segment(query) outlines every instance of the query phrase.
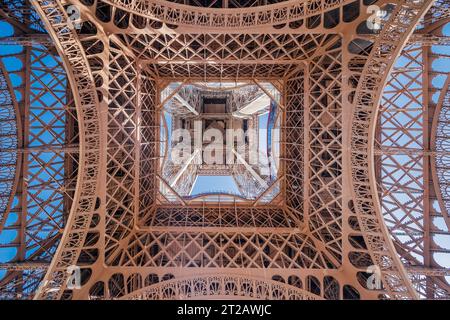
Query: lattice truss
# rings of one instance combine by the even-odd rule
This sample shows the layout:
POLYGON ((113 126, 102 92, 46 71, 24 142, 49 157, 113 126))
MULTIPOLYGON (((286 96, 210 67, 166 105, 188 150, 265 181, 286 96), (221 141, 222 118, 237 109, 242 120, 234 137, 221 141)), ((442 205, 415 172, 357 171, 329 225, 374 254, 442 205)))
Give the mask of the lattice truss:
POLYGON ((279 1, 275 0, 229 0, 231 1, 223 0, 214 0, 210 1, 200 0, 171 0, 169 1, 181 4, 203 7, 216 8, 243 8, 263 5, 276 3, 286 1, 284 0, 279 1))
MULTIPOLYGON (((247 135, 248 143, 244 146, 237 146, 237 150, 241 153, 242 157, 233 164, 219 165, 202 165, 202 154, 191 138, 190 145, 195 151, 186 163, 176 165, 171 159, 170 155, 176 145, 175 141, 166 141, 165 135, 173 135, 182 121, 197 121, 199 114, 203 113, 202 102, 205 98, 216 98, 225 99, 225 108, 233 118, 243 117, 247 123, 247 128, 258 130, 258 110, 250 116, 243 111, 247 105, 266 95, 260 85, 244 83, 236 86, 228 83, 228 87, 218 88, 212 87, 207 84, 197 83, 190 84, 182 83, 170 83, 161 93, 161 105, 164 105, 164 116, 170 116, 171 126, 171 133, 168 132, 167 118, 162 117, 161 135, 162 139, 161 163, 162 169, 161 180, 163 184, 161 195, 163 197, 162 202, 176 202, 180 196, 192 198, 204 196, 212 192, 190 196, 197 175, 232 175, 239 192, 232 195, 247 199, 254 199, 261 195, 260 200, 267 202, 273 201, 279 190, 279 186, 267 187, 273 183, 270 175, 263 171, 267 168, 268 164, 261 164, 263 157, 258 157, 258 163, 250 166, 250 144, 254 150, 258 148, 257 134, 247 135), (263 191, 267 191, 263 196, 263 191)), ((273 86, 266 84, 270 88, 267 92, 275 98, 278 92, 273 86)), ((225 196, 230 192, 216 191, 215 196, 225 196)), ((228 158, 228 149, 222 149, 223 155, 228 158)), ((267 106, 263 105, 263 113, 267 106)), ((192 123, 188 123, 188 127, 192 127, 192 123)), ((226 133, 223 138, 227 140, 226 133)))
MULTIPOLYGON (((38 0, 33 3, 36 14, 14 16, 5 9, 15 4, 17 12, 34 12, 28 1, 3 1, 3 16, 15 26, 15 33, 6 40, 24 47, 18 55, 24 68, 10 73, 22 76, 22 85, 4 91, 14 98, 19 90, 23 100, 16 98, 24 134, 13 154, 22 155, 15 201, 8 212, 19 212, 17 221, 11 224, 1 221, 0 228, 19 231, 20 236, 9 242, 19 253, 0 267, 9 270, 1 280, 2 298, 73 299, 170 299, 210 296, 313 299, 434 298, 447 296, 446 270, 438 267, 430 256, 438 249, 431 238, 439 232, 429 222, 436 217, 448 221, 445 192, 439 193, 446 180, 444 145, 447 98, 432 107, 431 54, 425 43, 432 36, 445 41, 441 34, 432 34, 432 27, 414 36, 421 44, 411 44, 401 53, 402 47, 433 1, 406 0, 387 6, 385 1, 280 1, 270 6, 258 6, 260 1, 210 1, 211 7, 246 7, 234 13, 220 15, 221 10, 202 11, 203 1, 188 1, 190 8, 165 1, 84 0, 67 2, 80 8, 82 28, 72 28, 66 7, 58 0, 38 0), (165 180, 161 171, 162 146, 160 131, 163 124, 161 93, 170 82, 197 81, 272 81, 282 93, 280 164, 277 186, 280 196, 272 204, 263 206, 258 201, 190 202, 166 184, 167 193, 160 193, 165 180), (366 6, 374 2, 391 13, 383 19, 379 36, 366 32, 366 6), (81 289, 69 288, 67 268, 72 265, 81 267, 81 289), (441 115, 435 126, 439 137, 433 146, 428 126, 434 114, 441 115), (399 53, 401 66, 393 69, 380 101, 384 82, 399 53), (381 280, 381 286, 371 286, 374 269, 381 280), (38 15, 44 24, 34 29, 38 15), (376 126, 376 137, 369 129, 376 126), (402 104, 395 98, 402 94, 402 104)), ((446 16, 434 6, 422 24, 441 23, 446 16)), ((438 89, 442 98, 448 92, 438 89)))
MULTIPOLYGON (((445 196, 448 184, 445 171, 447 161, 446 140, 445 107, 447 101, 449 68, 442 63, 448 56, 440 42, 424 43, 413 37, 398 59, 385 88, 380 106, 378 138, 376 142, 380 197, 384 217, 400 256, 406 265, 429 268, 445 268, 450 248, 448 241, 449 233, 449 224, 445 196)), ((413 283, 422 296, 429 298, 449 297, 449 285, 445 278, 446 272, 424 275, 410 274, 413 283)), ((418 31, 426 30, 430 35, 443 36, 443 21, 433 19, 434 10, 430 10, 418 31)))
MULTIPOLYGON (((3 208, 0 223, 0 231, 4 237, 2 243, 2 255, 9 257, 9 262, 25 261, 31 266, 22 271, 6 266, 0 284, 2 296, 10 298, 29 298, 35 291, 44 274, 41 266, 50 263, 61 237, 75 187, 76 181, 78 155, 77 150, 78 140, 75 120, 76 116, 66 75, 60 58, 53 48, 37 44, 23 44, 19 42, 11 46, 1 45, 1 63, 7 81, 10 85, 8 95, 16 107, 15 114, 17 125, 11 126, 11 132, 17 139, 14 145, 8 146, 1 141, 5 159, 13 158, 16 163, 14 185, 7 187, 13 197, 7 206, 3 208)), ((0 13, 4 26, 9 25, 11 32, 11 38, 41 33, 43 28, 35 12, 28 7, 24 10, 17 9, 25 5, 19 1, 14 1, 3 7, 0 13)), ((3 120, 8 118, 4 112, 2 119, 2 133, 4 129, 3 120)))

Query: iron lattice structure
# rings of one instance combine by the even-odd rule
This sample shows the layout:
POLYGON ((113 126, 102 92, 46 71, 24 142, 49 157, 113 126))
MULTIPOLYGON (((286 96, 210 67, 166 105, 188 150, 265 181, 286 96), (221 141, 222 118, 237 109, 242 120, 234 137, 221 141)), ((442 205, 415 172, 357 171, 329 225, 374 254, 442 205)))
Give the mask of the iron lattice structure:
MULTIPOLYGON (((200 297, 274 299, 440 299, 449 297, 449 267, 441 264, 437 255, 450 256, 450 247, 436 238, 449 235, 449 101, 450 69, 435 69, 433 62, 450 57, 448 52, 432 50, 449 44, 444 28, 450 21, 448 1, 416 0, 385 1, 381 0, 222 1, 104 0, 1 0, 0 17, 13 30, 0 38, 1 164, 0 235, 14 234, 0 245, 15 253, 0 265, 0 297, 7 299, 184 299, 200 297), (169 146, 160 128, 168 129, 163 116, 164 108, 180 116, 197 112, 198 98, 194 91, 211 82, 235 82, 251 86, 250 95, 261 89, 272 101, 276 100, 264 84, 270 84, 279 92, 280 162, 275 180, 251 199, 228 194, 204 195, 194 198, 186 196, 197 167, 187 165, 172 186, 176 166, 162 167, 169 146), (81 268, 81 288, 70 288, 68 268, 75 265, 81 268), (375 31, 366 27, 373 17, 369 5, 376 5, 385 13, 375 31), (9 58, 19 59, 15 70, 7 67, 9 58), (372 286, 373 275, 380 279, 380 286, 372 286), (80 16, 73 20, 74 7, 80 16)), ((243 187, 252 177, 241 165, 232 172, 243 187)), ((236 106, 250 103, 238 93, 231 100, 236 106)))

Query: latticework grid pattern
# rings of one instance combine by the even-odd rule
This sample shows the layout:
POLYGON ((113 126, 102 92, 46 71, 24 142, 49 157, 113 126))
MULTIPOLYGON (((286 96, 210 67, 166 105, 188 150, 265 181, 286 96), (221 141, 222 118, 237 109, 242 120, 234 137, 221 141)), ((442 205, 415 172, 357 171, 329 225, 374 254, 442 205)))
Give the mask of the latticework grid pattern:
MULTIPOLYGON (((161 288, 172 288, 176 293, 165 298, 177 297, 185 292, 179 286, 197 288, 196 295, 204 296, 201 283, 217 283, 204 272, 248 273, 256 276, 245 279, 235 276, 233 284, 245 298, 252 295, 240 285, 244 280, 256 289, 260 280, 273 287, 272 281, 285 282, 281 291, 302 287, 311 295, 328 299, 369 298, 416 298, 418 292, 434 297, 445 295, 445 287, 423 273, 438 273, 434 265, 412 265, 410 255, 429 257, 422 240, 412 236, 404 242, 395 232, 417 230, 428 224, 416 216, 427 208, 414 195, 405 201, 391 192, 378 194, 376 181, 398 188, 413 183, 416 192, 430 184, 422 182, 427 172, 426 156, 407 151, 408 160, 385 148, 409 149, 413 145, 425 150, 424 139, 416 128, 425 126, 425 113, 416 113, 410 107, 424 102, 425 97, 415 86, 426 84, 411 70, 394 70, 388 83, 379 118, 376 110, 389 70, 421 15, 428 11, 431 1, 403 0, 390 9, 392 13, 385 19, 379 36, 355 35, 367 18, 364 4, 340 7, 346 1, 280 3, 266 9, 251 6, 236 15, 208 12, 199 6, 192 9, 169 3, 115 0, 82 4, 83 29, 73 30, 67 26, 67 13, 59 0, 36 1, 37 11, 63 59, 74 96, 78 121, 72 121, 74 112, 58 113, 56 105, 49 101, 48 115, 36 110, 33 125, 40 134, 28 136, 32 142, 44 144, 46 117, 57 118, 66 125, 51 121, 50 140, 61 148, 50 157, 37 145, 29 154, 35 163, 24 172, 46 174, 52 182, 62 175, 62 206, 54 203, 25 212, 35 221, 36 239, 48 224, 55 232, 50 248, 37 245, 48 261, 53 256, 54 262, 44 278, 54 282, 37 293, 37 298, 78 298, 160 297, 161 288), (270 208, 261 207, 255 202, 192 203, 170 190, 177 201, 170 209, 160 187, 164 182, 159 176, 161 115, 159 93, 170 82, 224 80, 274 81, 283 94, 279 108, 283 111, 280 158, 280 195, 270 208), (82 264, 82 290, 66 290, 66 267, 72 264, 82 264), (368 287, 369 268, 375 265, 381 269, 382 287, 377 290, 368 287), (409 102, 403 110, 388 110, 385 105, 396 105, 391 90, 404 93, 409 102), (372 136, 378 120, 387 130, 372 136), (396 137, 403 130, 408 132, 409 143, 396 137), (150 12, 161 21, 156 22, 142 15, 150 12), (352 19, 346 20, 344 12, 353 7, 352 19), (73 150, 72 143, 80 155, 60 156, 73 150), (398 217, 398 211, 411 216, 407 221, 398 217), (46 158, 56 162, 55 166, 44 165, 46 158), (400 125, 398 116, 410 119, 400 125), (205 27, 194 32, 192 25, 205 27), (77 193, 67 186, 75 186, 75 173, 77 193), (38 211, 47 215, 40 221, 38 211), (342 12, 346 24, 339 23, 342 12), (66 220, 66 232, 60 236, 66 220)), ((46 70, 33 80, 38 90, 40 80, 56 77, 47 90, 59 96, 59 86, 68 87, 53 63, 45 63, 46 70)), ((28 292, 33 293, 43 271, 26 265, 33 259, 22 258, 21 272, 10 273, 30 278, 28 292)), ((403 53, 414 65, 423 63, 424 55, 420 56, 412 46, 403 53)), ((20 278, 1 279, 9 292, 18 293, 20 278)), ((23 90, 38 105, 45 102, 37 91, 23 90)), ((41 187, 33 199, 44 200, 49 191, 41 187)), ((37 63, 44 58, 28 55, 37 63)), ((288 296, 269 293, 272 298, 288 296)), ((62 105, 72 104, 69 97, 62 105)), ((190 180, 182 178, 186 188, 190 180)))

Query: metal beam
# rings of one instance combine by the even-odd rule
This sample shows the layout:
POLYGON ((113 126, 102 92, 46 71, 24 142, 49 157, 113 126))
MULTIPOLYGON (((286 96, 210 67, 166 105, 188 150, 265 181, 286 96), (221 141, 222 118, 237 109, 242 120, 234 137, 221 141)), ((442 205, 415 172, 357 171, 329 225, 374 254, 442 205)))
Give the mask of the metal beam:
POLYGON ((192 113, 197 116, 200 114, 195 110, 195 108, 191 106, 188 102, 177 93, 174 93, 176 94, 172 97, 177 100, 178 100, 178 102, 192 113))
POLYGON ((0 38, 0 45, 19 45, 24 46, 43 45, 49 47, 49 46, 53 46, 54 44, 50 37, 46 34, 28 34, 26 35, 20 35, 8 37, 4 37, 0 38))

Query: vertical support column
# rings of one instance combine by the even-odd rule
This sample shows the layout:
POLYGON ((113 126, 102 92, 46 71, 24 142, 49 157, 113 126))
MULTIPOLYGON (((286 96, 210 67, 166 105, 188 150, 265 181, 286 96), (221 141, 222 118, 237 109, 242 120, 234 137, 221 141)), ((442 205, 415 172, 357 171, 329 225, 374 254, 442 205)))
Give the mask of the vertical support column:
POLYGON ((309 60, 308 69, 309 74, 307 79, 309 87, 307 93, 310 99, 308 107, 309 120, 308 131, 308 143, 303 147, 309 149, 309 158, 304 160, 304 165, 308 167, 306 179, 310 188, 304 199, 309 202, 309 211, 304 214, 309 220, 309 230, 316 239, 322 242, 331 260, 339 261, 336 266, 340 264, 342 257, 342 208, 344 204, 342 198, 343 192, 342 181, 344 177, 342 159, 344 151, 343 136, 344 126, 342 122, 343 118, 342 65, 342 53, 341 36, 336 36, 324 49, 321 53, 316 55, 309 60))
MULTIPOLYGON (((63 225, 67 224, 68 219, 73 202, 74 193, 76 192, 77 175, 78 171, 79 154, 73 155, 69 152, 66 152, 64 156, 64 191, 62 194, 64 198, 63 210, 64 220, 63 225)), ((66 89, 65 112, 65 128, 64 143, 68 146, 79 146, 79 134, 77 126, 77 114, 74 97, 72 92, 72 88, 69 81, 67 79, 66 89)))
POLYGON ((304 212, 304 203, 307 199, 304 191, 305 181, 305 172, 304 168, 305 164, 304 157, 305 146, 304 141, 304 126, 305 88, 305 68, 299 68, 285 80, 285 88, 284 92, 285 100, 284 104, 285 106, 282 126, 284 129, 282 133, 280 158, 285 160, 280 164, 281 170, 280 176, 284 175, 283 190, 287 209, 298 225, 304 225, 304 217, 307 213, 304 212))
MULTIPOLYGON (((156 117, 155 123, 155 127, 149 130, 154 130, 155 140, 154 142, 149 142, 147 139, 147 143, 157 143, 160 139, 160 134, 159 130, 161 123, 161 117, 164 113, 164 106, 161 108, 155 109, 156 117)), ((161 105, 162 101, 161 97, 161 93, 164 87, 160 82, 155 82, 154 84, 155 88, 155 99, 154 103, 155 107, 161 105)), ((154 188, 153 193, 153 199, 155 199, 153 206, 153 209, 156 205, 156 200, 158 196, 158 193, 162 185, 156 174, 155 174, 153 180, 153 184, 154 188)), ((155 173, 158 172, 160 167, 161 151, 158 143, 156 148, 155 146, 155 173)), ((174 122, 172 119, 172 124, 171 128, 172 132, 177 129, 181 128, 181 124, 174 122)), ((173 147, 171 141, 169 141, 170 145, 168 145, 169 150, 173 147)), ((146 77, 145 82, 149 81, 146 77)), ((149 126, 149 123, 144 124, 149 126)), ((182 87, 180 85, 180 90, 182 87)), ((174 117, 171 118, 174 119, 174 117)))
POLYGON ((351 151, 352 128, 353 116, 352 102, 349 100, 352 89, 350 82, 351 74, 348 68, 352 57, 347 49, 352 38, 344 36, 342 39, 342 62, 342 105, 344 106, 342 109, 342 195, 342 264, 347 266, 343 272, 346 281, 352 280, 351 285, 358 289, 361 295, 370 299, 376 299, 377 295, 376 291, 365 290, 356 280, 357 270, 349 260, 349 254, 353 249, 349 238, 350 234, 358 234, 350 227, 349 220, 352 214, 351 209, 349 205, 352 201, 352 174, 351 151))
MULTIPOLYGON (((254 130, 252 131, 247 131, 250 132, 255 132, 257 139, 253 142, 256 146, 256 149, 257 159, 259 159, 260 148, 259 141, 259 134, 260 136, 259 127, 259 120, 257 115, 255 114, 253 114, 251 120, 249 118, 248 123, 248 128, 252 128, 254 130)), ((248 158, 250 162, 250 155, 248 158)), ((249 156, 250 154, 250 149, 249 151, 249 156)))
MULTIPOLYGON (((350 215, 348 203, 352 198, 351 189, 351 178, 352 174, 351 169, 351 162, 350 155, 352 118, 353 110, 349 107, 353 104, 349 100, 349 95, 351 91, 349 84, 349 76, 348 67, 350 59, 349 53, 346 49, 342 49, 342 102, 343 106, 350 106, 346 108, 344 107, 342 111, 342 125, 343 129, 342 138, 343 143, 342 168, 342 247, 342 263, 347 263, 351 265, 348 261, 348 254, 350 247, 348 236, 350 229, 348 222, 347 222, 350 215)), ((349 37, 342 37, 342 47, 347 49, 350 41, 349 37)))
MULTIPOLYGON (((20 219, 19 217, 20 227, 18 239, 20 244, 17 256, 19 261, 25 260, 26 248, 26 225, 28 209, 28 180, 29 158, 29 154, 24 153, 22 157, 22 163, 20 185, 19 187, 20 191, 20 219)), ((30 93, 31 87, 30 83, 31 71, 31 54, 32 46, 24 46, 24 66, 23 79, 25 83, 25 87, 23 99, 19 106, 21 113, 23 128, 23 136, 21 148, 27 148, 29 143, 29 135, 30 121, 29 117, 30 107, 30 93)), ((21 271, 20 275, 21 279, 23 274, 21 271)), ((24 289, 21 285, 19 289, 24 289)), ((18 292, 20 295, 22 292, 18 292)))
MULTIPOLYGON (((108 37, 105 34, 103 38, 104 39, 103 43, 104 49, 100 57, 103 62, 103 69, 96 72, 95 76, 103 78, 102 86, 96 89, 102 94, 102 99, 99 100, 99 104, 97 107, 99 116, 100 132, 100 141, 102 142, 100 145, 100 164, 98 190, 98 196, 100 200, 100 208, 98 209, 100 218, 98 226, 100 234, 102 235, 99 240, 99 257, 96 264, 102 267, 105 263, 105 251, 104 253, 105 243, 106 217, 107 189, 107 159, 108 147, 107 143, 108 121, 108 107, 110 99, 108 93, 109 87, 108 74, 109 76, 110 49, 109 51, 110 45, 108 37)), ((80 297, 87 296, 87 291, 83 296, 80 292, 80 297)), ((74 297, 76 292, 78 291, 74 291, 74 297)))
POLYGON ((203 164, 202 163, 203 155, 203 134, 202 121, 200 120, 194 120, 194 138, 193 136, 194 142, 193 140, 194 147, 194 152, 196 151, 195 150, 199 150, 199 156, 194 159, 194 164, 199 165, 203 164))

